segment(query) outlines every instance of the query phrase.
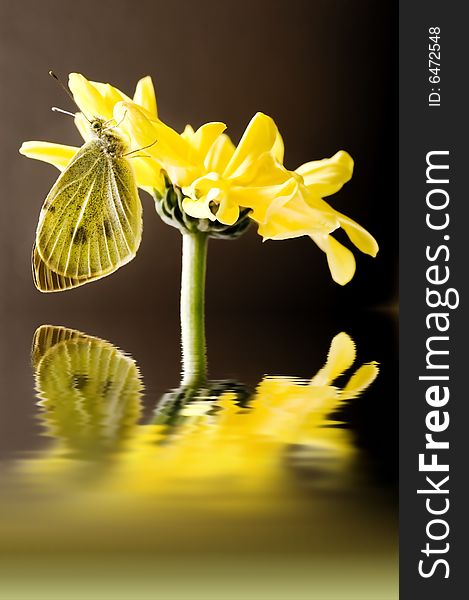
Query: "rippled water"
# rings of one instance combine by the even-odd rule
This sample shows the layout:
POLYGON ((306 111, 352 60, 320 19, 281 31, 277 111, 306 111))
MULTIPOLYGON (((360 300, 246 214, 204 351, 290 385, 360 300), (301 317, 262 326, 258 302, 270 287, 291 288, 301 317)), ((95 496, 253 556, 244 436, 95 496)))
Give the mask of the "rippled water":
POLYGON ((293 375, 266 374, 254 383, 230 379, 210 381, 198 388, 179 387, 161 394, 150 375, 148 384, 135 358, 110 342, 68 327, 44 325, 32 332, 31 381, 34 385, 29 412, 36 423, 20 449, 4 449, 0 498, 0 547, 5 559, 0 570, 7 587, 3 598, 114 598, 206 598, 335 599, 396 598, 396 517, 389 454, 383 446, 390 435, 386 404, 390 402, 387 384, 395 375, 389 364, 375 362, 383 353, 360 360, 361 351, 349 334, 340 332, 314 354, 324 356, 312 372, 293 375), (35 591, 17 583, 21 569, 36 582, 35 591))

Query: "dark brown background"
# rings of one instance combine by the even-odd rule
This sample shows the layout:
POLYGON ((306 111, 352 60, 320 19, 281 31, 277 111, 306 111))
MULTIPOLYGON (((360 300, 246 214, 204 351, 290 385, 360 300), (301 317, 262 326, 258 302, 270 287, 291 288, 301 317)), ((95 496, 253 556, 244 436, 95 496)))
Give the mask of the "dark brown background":
POLYGON ((341 148, 350 151, 356 162, 354 178, 331 202, 364 225, 378 238, 382 250, 377 261, 361 255, 355 280, 344 291, 331 282, 323 254, 307 239, 262 244, 255 232, 238 243, 214 243, 210 253, 209 298, 211 308, 247 310, 292 306, 296 309, 312 307, 319 294, 334 302, 384 303, 394 297, 395 277, 396 200, 392 159, 395 139, 395 74, 390 63, 392 14, 388 3, 358 0, 278 0, 169 2, 165 1, 82 1, 1 2, 2 162, 2 258, 7 257, 8 296, 14 306, 29 308, 53 305, 59 309, 79 308, 88 303, 107 311, 113 305, 139 305, 142 310, 173 306, 178 289, 180 236, 158 221, 149 197, 144 197, 145 231, 142 248, 133 263, 110 278, 70 293, 42 298, 31 285, 29 256, 39 209, 57 174, 53 168, 21 158, 16 151, 23 140, 34 139, 81 143, 70 119, 50 112, 52 104, 71 109, 69 100, 46 74, 51 67, 64 76, 75 70, 97 80, 110 82, 131 94, 137 78, 150 73, 156 84, 161 118, 180 131, 187 122, 197 126, 209 120, 223 120, 236 141, 254 112, 261 110, 275 118, 285 139, 287 167, 294 168, 305 161, 329 156, 341 148), (244 301, 249 288, 249 305, 244 301))
MULTIPOLYGON (((149 197, 144 196, 144 240, 135 261, 110 277, 66 294, 42 295, 34 289, 30 272, 30 251, 40 207, 57 174, 53 167, 21 157, 17 150, 23 140, 37 139, 69 143, 81 143, 71 119, 49 111, 54 104, 71 110, 71 103, 46 73, 51 67, 64 77, 75 70, 94 80, 109 81, 130 94, 138 78, 150 73, 155 81, 161 118, 180 131, 188 121, 195 127, 209 120, 225 121, 235 142, 255 111, 262 110, 276 119, 286 144, 286 165, 292 169, 304 162, 332 155, 341 148, 349 151, 355 159, 355 177, 331 202, 374 233, 381 247, 377 260, 356 252, 358 267, 354 281, 344 288, 332 283, 324 256, 308 238, 262 244, 254 229, 237 242, 214 241, 210 247, 207 292, 208 330, 211 366, 216 377, 239 375, 251 381, 266 371, 308 376, 322 361, 332 335, 344 328, 355 336, 364 360, 393 358, 392 351, 379 344, 384 339, 394 341, 393 325, 382 326, 376 312, 361 314, 363 307, 378 309, 395 302, 397 277, 396 68, 395 3, 372 0, 307 0, 167 1, 153 0, 73 1, 53 0, 11 2, 0 0, 0 16, 1 220, 0 230, 1 322, 3 330, 3 392, 10 396, 9 411, 18 403, 30 408, 32 382, 28 364, 29 341, 36 326, 46 322, 70 326, 107 339, 133 353, 151 384, 162 388, 177 383, 180 234, 159 221, 149 197), (19 381, 24 381, 24 393, 17 392, 19 381)), ((388 393, 394 382, 381 378, 388 393)))

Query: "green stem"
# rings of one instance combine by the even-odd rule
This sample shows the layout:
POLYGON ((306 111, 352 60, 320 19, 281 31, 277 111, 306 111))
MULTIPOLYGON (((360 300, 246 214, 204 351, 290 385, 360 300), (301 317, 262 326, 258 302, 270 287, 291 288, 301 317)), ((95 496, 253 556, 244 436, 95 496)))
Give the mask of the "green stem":
POLYGON ((206 382, 207 370, 204 308, 206 263, 208 239, 208 235, 204 233, 183 233, 180 312, 181 324, 182 366, 182 386, 197 386, 206 382))

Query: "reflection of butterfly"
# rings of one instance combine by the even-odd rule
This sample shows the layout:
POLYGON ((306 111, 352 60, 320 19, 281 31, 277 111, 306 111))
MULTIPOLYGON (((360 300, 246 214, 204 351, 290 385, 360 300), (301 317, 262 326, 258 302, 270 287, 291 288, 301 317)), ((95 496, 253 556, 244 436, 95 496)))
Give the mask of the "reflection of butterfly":
POLYGON ((110 343, 67 328, 43 325, 35 332, 32 351, 32 360, 35 373, 36 388, 42 409, 41 419, 49 434, 64 441, 68 450, 84 455, 98 454, 116 449, 132 432, 140 416, 140 405, 143 386, 138 368, 132 358, 124 354, 110 343))
POLYGON ((90 123, 94 137, 83 145, 60 176, 48 195, 41 210, 32 257, 33 276, 36 287, 43 292, 59 291, 79 286, 112 273, 134 257, 141 241, 142 227, 142 209, 132 169, 125 155, 126 145, 119 135, 107 127, 103 119, 95 119, 90 123))

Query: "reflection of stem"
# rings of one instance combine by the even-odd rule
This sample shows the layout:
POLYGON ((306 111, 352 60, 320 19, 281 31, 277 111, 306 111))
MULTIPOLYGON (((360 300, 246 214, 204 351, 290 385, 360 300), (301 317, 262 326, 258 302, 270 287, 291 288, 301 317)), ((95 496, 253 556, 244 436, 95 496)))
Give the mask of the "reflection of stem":
POLYGON ((183 233, 180 315, 181 321, 182 367, 182 385, 189 386, 200 385, 205 381, 207 373, 204 310, 205 281, 208 235, 204 233, 183 233))

